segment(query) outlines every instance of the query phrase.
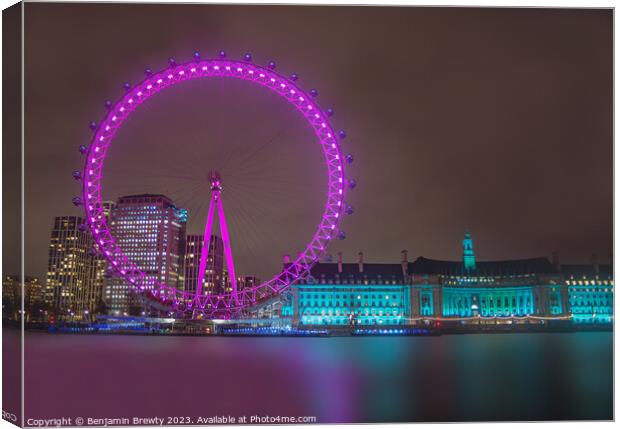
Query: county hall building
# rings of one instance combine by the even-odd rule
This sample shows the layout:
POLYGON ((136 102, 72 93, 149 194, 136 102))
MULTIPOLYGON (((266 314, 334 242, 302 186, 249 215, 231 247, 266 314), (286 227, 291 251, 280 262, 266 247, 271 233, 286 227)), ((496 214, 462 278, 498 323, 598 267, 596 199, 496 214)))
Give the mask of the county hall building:
POLYGON ((393 264, 366 263, 361 252, 356 263, 344 263, 339 252, 337 262, 321 262, 316 264, 305 279, 292 287, 285 296, 281 311, 282 317, 291 317, 294 324, 302 326, 339 325, 388 326, 413 324, 421 320, 478 319, 564 319, 579 323, 611 323, 613 316, 613 274, 611 265, 600 265, 594 257, 590 265, 561 265, 556 253, 551 261, 545 257, 515 260, 493 261, 476 261, 472 236, 467 232, 462 242, 463 255, 460 261, 445 261, 420 257, 410 263, 406 251, 401 252, 401 263, 393 264))

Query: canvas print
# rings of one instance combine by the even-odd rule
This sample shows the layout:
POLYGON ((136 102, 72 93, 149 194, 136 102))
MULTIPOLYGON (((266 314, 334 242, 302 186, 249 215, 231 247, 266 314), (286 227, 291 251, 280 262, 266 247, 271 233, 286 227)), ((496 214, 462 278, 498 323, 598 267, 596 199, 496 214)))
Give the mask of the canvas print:
POLYGON ((3 10, 2 307, 3 419, 20 427, 182 426, 285 424, 612 420, 613 415, 613 9, 374 6, 22 2, 3 10))

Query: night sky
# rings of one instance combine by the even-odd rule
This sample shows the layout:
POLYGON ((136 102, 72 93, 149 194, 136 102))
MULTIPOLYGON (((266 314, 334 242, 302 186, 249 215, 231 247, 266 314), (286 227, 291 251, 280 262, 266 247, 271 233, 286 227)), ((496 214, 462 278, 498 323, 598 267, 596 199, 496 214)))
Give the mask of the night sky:
MULTIPOLYGON (((43 275, 46 270, 49 234, 53 216, 82 213, 71 205, 71 197, 79 194, 79 185, 71 177, 71 170, 82 168, 78 146, 89 142, 88 122, 104 117, 103 100, 121 97, 123 82, 139 83, 144 67, 163 68, 171 55, 182 63, 198 49, 206 59, 224 48, 232 59, 251 51, 257 64, 275 60, 282 74, 299 73, 301 87, 319 89, 319 104, 337 109, 332 124, 347 131, 343 149, 356 157, 348 173, 360 184, 347 198, 357 211, 342 224, 348 239, 331 243, 329 253, 344 252, 346 260, 354 260, 361 249, 369 262, 399 262, 401 249, 408 249, 411 260, 421 255, 439 259, 460 259, 460 239, 467 228, 473 234, 478 259, 485 260, 549 256, 558 249, 562 262, 588 262, 593 251, 606 263, 612 254, 612 10, 587 10, 246 6, 70 4, 26 4, 26 107, 25 130, 26 188, 26 275, 43 275)), ((106 197, 112 200, 125 193, 165 193, 190 210, 190 232, 200 232, 209 192, 201 182, 209 168, 220 168, 230 191, 224 195, 236 259, 246 273, 277 265, 283 252, 300 251, 318 223, 326 191, 320 151, 302 118, 275 96, 245 82, 188 82, 158 95, 140 108, 113 142, 104 180, 106 197)), ((19 254, 4 251, 5 273, 19 272, 19 254)))

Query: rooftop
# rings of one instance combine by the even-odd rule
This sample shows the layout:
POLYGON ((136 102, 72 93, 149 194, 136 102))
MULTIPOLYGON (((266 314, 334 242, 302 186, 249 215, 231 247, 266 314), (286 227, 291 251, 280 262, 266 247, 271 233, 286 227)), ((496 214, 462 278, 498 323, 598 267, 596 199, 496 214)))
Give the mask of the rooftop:
MULTIPOLYGON (((574 277, 593 276, 597 274, 595 268, 593 264, 562 264, 561 269, 565 276, 568 277, 572 276, 574 277)), ((598 267, 598 276, 611 277, 613 276, 613 268, 611 264, 600 264, 598 267)))
MULTIPOLYGON (((408 274, 421 275, 464 276, 477 277, 481 276, 500 277, 531 275, 549 275, 558 273, 553 263, 545 257, 509 260, 483 261, 477 261, 475 270, 465 271, 463 261, 451 261, 431 259, 419 256, 414 262, 405 262, 408 274)), ((362 271, 360 271, 360 262, 350 263, 340 263, 340 272, 338 262, 319 262, 311 270, 311 276, 319 282, 323 279, 327 281, 332 280, 352 282, 387 280, 395 280, 399 282, 403 281, 402 263, 362 263, 362 271)), ((595 267, 590 264, 563 264, 560 271, 566 276, 590 276, 595 274, 595 267)), ((602 263, 599 267, 599 275, 612 276, 612 265, 602 263)))
POLYGON ((312 276, 319 280, 321 277, 332 278, 338 277, 342 279, 357 278, 372 278, 381 277, 387 279, 397 278, 402 279, 403 274, 401 264, 379 263, 363 263, 363 272, 360 272, 359 263, 341 263, 342 271, 339 272, 339 263, 328 263, 322 262, 316 264, 311 271, 312 276))
POLYGON ((431 274, 451 276, 461 276, 465 275, 474 276, 504 276, 534 274, 553 274, 557 272, 553 264, 545 257, 540 257, 524 259, 489 261, 477 261, 475 270, 465 271, 462 261, 449 261, 429 259, 424 257, 418 257, 411 265, 409 270, 410 274, 431 274))
POLYGON ((171 202, 173 201, 170 198, 165 195, 161 194, 137 194, 135 195, 128 195, 119 197, 119 200, 141 199, 149 198, 158 199, 162 199, 171 202))

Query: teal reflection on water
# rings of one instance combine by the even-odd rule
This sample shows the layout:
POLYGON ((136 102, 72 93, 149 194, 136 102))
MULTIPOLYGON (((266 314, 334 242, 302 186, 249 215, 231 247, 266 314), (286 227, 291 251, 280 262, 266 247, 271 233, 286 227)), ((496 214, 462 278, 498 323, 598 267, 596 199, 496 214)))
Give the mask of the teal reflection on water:
POLYGON ((609 332, 586 333, 449 335, 437 337, 343 337, 321 338, 80 336, 27 333, 26 338, 26 389, 27 414, 40 417, 62 414, 99 416, 160 414, 193 416, 218 414, 247 415, 316 416, 318 422, 388 422, 522 420, 610 420, 613 415, 613 334, 609 332), (55 395, 39 395, 50 386, 54 386, 55 395))

